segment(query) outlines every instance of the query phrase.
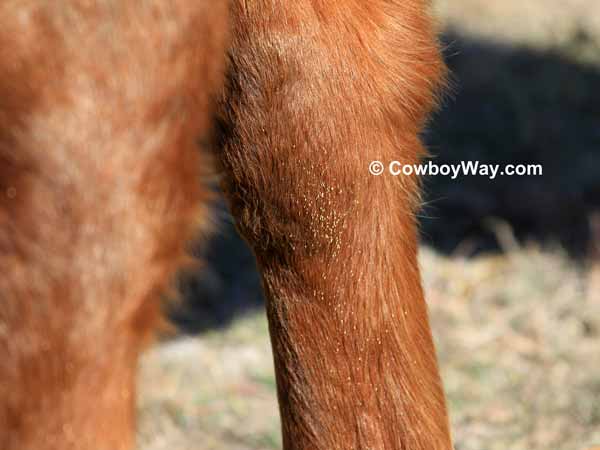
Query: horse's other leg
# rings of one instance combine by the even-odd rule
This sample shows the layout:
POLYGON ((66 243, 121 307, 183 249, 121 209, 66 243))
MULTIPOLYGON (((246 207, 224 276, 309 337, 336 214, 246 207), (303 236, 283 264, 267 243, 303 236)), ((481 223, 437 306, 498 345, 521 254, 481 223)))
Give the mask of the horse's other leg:
POLYGON ((0 4, 0 449, 5 450, 122 450, 134 447, 134 385, 137 356, 159 318, 159 295, 183 258, 185 245, 197 224, 205 219, 208 190, 201 186, 200 175, 208 163, 195 144, 211 125, 210 93, 219 88, 224 61, 227 2, 173 0, 161 1, 123 0, 74 1, 10 1, 0 4))

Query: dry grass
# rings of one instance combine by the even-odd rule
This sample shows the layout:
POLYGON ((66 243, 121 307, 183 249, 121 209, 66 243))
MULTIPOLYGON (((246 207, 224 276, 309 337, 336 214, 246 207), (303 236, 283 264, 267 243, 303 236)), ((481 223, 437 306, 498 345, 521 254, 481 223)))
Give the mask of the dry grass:
POLYGON ((482 0, 434 0, 436 15, 441 18, 443 26, 457 29, 464 33, 506 43, 531 46, 540 49, 548 49, 569 45, 573 37, 583 30, 588 33, 596 42, 600 42, 600 5, 594 0, 529 0, 525 1, 515 0, 490 1, 482 0))
MULTIPOLYGON (((559 249, 542 251, 534 246, 521 248, 504 232, 505 253, 468 259, 459 255, 443 256, 428 248, 422 248, 421 262, 450 410, 457 450, 582 450, 600 443, 600 265, 574 263, 559 249)), ((237 320, 227 329, 169 341, 147 353, 142 364, 140 399, 140 447, 144 450, 263 450, 280 448, 274 377, 266 323, 262 314, 253 314, 237 320)), ((600 67, 600 3, 595 0, 437 0, 436 9, 445 26, 475 39, 489 39, 502 43, 559 52, 566 59, 600 67), (582 30, 586 36, 585 46, 579 44, 582 30)))
MULTIPOLYGON (((514 250, 505 255, 467 259, 443 257, 428 249, 422 249, 421 260, 444 379, 448 395, 457 449, 468 450, 569 450, 584 449, 600 442, 600 375, 597 370, 600 357, 600 269, 579 269, 560 252, 548 253, 530 248, 514 250)), ((188 449, 266 450, 280 448, 274 379, 266 321, 261 313, 238 320, 228 330, 169 342, 149 352, 144 359, 141 389, 141 426, 142 446, 145 450, 188 449)))
POLYGON ((600 442, 600 374, 597 369, 600 351, 600 266, 593 269, 578 269, 560 252, 552 254, 533 249, 513 251, 505 255, 466 260, 442 258, 429 251, 423 252, 422 261, 443 376, 449 399, 457 450, 535 450, 550 449, 557 450, 582 449, 600 442))

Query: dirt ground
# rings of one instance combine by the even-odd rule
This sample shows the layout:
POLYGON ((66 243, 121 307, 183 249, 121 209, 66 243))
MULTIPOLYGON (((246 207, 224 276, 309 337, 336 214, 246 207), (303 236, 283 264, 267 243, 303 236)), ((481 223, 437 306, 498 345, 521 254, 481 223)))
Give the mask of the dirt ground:
MULTIPOLYGON (((435 8, 443 28, 447 59, 454 74, 454 93, 432 123, 427 136, 432 152, 442 163, 472 158, 490 161, 543 162, 546 172, 539 179, 481 180, 427 180, 427 205, 422 216, 423 242, 420 258, 457 450, 581 450, 600 444, 600 128, 600 3, 596 0, 437 0, 435 8)), ((143 358, 139 392, 140 442, 141 450, 264 450, 281 448, 274 379, 266 321, 263 315, 257 278, 249 254, 235 237, 228 236, 206 251, 210 266, 204 274, 183 287, 190 303, 185 313, 174 314, 183 333, 149 351, 143 358)))

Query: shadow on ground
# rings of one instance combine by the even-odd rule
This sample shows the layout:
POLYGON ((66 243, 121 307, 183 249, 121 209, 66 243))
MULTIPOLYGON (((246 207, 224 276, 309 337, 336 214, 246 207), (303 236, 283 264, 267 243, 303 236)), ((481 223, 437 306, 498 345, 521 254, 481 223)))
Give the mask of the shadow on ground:
MULTIPOLYGON (((436 164, 453 164, 465 160, 499 164, 543 164, 543 177, 503 177, 492 180, 485 177, 462 177, 456 180, 442 177, 425 179, 426 200, 421 222, 423 242, 439 251, 467 255, 500 250, 509 242, 537 241, 542 245, 562 245, 574 258, 581 259, 586 255, 593 239, 590 229, 591 220, 600 210, 600 55, 595 62, 583 62, 585 54, 600 54, 597 44, 583 34, 576 37, 569 48, 554 52, 541 52, 526 48, 504 46, 496 43, 475 41, 452 32, 446 34, 447 60, 454 77, 454 95, 447 100, 443 109, 433 120, 426 138, 436 164)), ((182 287, 187 302, 172 315, 185 332, 197 332, 226 325, 238 315, 262 306, 261 290, 252 255, 235 232, 230 219, 225 219, 226 227, 201 253, 209 267, 196 277, 185 280, 182 287)))
POLYGON ((426 138, 437 164, 455 164, 465 160, 496 164, 542 164, 544 176, 487 178, 483 177, 464 177, 454 180, 443 177, 432 177, 426 180, 426 205, 421 222, 424 242, 446 253, 456 251, 469 254, 499 249, 498 230, 492 223, 500 221, 509 227, 520 241, 537 241, 545 245, 558 243, 576 258, 584 257, 591 245, 590 220, 600 209, 600 48, 596 47, 597 65, 573 62, 587 54, 590 47, 597 45, 583 34, 577 36, 569 48, 554 52, 541 52, 466 39, 450 32, 446 37, 449 56, 447 60, 454 77, 456 95, 436 117, 426 138))

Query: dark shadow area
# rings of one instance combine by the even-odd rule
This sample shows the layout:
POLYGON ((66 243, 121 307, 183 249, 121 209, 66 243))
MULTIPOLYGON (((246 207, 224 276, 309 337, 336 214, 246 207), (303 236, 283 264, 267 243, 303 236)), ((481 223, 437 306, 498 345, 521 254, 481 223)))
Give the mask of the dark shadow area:
POLYGON ((220 200, 216 208, 218 218, 219 230, 210 241, 198 246, 197 253, 200 259, 205 262, 205 266, 194 276, 187 276, 182 279, 180 291, 184 300, 183 304, 174 309, 171 316, 180 329, 187 333, 197 333, 209 329, 227 326, 231 321, 240 315, 262 307, 264 302, 260 280, 252 252, 236 231, 231 218, 223 202, 220 200))
POLYGON ((448 56, 447 61, 453 75, 455 97, 450 99, 434 119, 427 135, 429 148, 437 164, 458 164, 462 161, 477 161, 488 164, 542 164, 543 176, 503 176, 492 180, 482 176, 464 176, 455 180, 440 176, 425 179, 426 202, 421 223, 424 242, 446 253, 457 251, 468 256, 482 251, 499 250, 499 245, 493 222, 502 221, 519 241, 535 241, 545 245, 561 244, 574 258, 585 257, 591 246, 590 219, 600 208, 600 67, 571 62, 595 43, 581 33, 569 47, 557 52, 537 52, 529 49, 471 40, 449 32, 445 38, 448 56))
MULTIPOLYGON (((424 243, 446 253, 456 252, 471 255, 485 251, 498 251, 501 247, 493 223, 501 222, 519 242, 535 241, 545 245, 561 244, 575 258, 583 257, 591 246, 590 218, 600 209, 600 68, 572 61, 591 44, 585 35, 578 36, 572 51, 553 53, 472 40, 452 32, 445 36, 447 60, 454 79, 454 95, 445 102, 443 110, 432 121, 426 140, 437 164, 455 164, 464 161, 499 164, 543 164, 543 176, 486 178, 474 176, 452 179, 439 176, 425 179, 426 200, 421 222, 424 243)), ((188 333, 226 325, 238 315, 263 306, 262 295, 253 257, 244 242, 238 237, 224 208, 220 207, 225 227, 199 254, 209 266, 195 277, 183 281, 185 305, 173 314, 175 321, 188 333)))

